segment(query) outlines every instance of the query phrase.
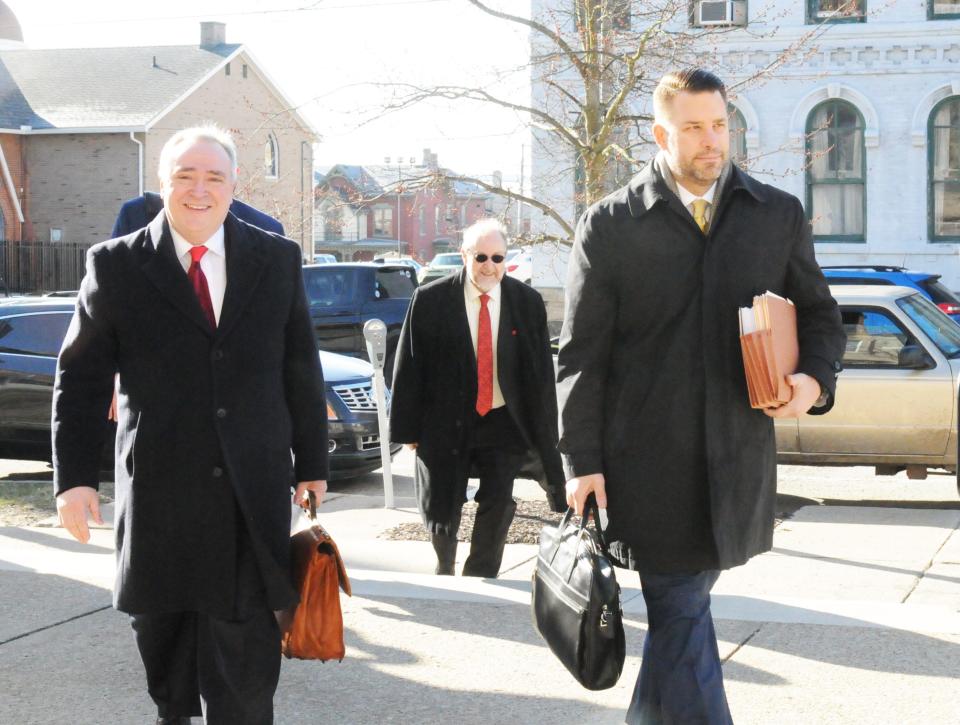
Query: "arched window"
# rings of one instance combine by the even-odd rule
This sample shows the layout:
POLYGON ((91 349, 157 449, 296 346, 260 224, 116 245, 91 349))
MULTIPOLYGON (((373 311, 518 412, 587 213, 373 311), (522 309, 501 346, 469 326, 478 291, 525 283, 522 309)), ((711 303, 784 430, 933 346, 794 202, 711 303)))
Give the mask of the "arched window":
POLYGON ((734 105, 728 103, 728 125, 730 137, 729 157, 732 163, 744 169, 745 167, 747 156, 746 134, 747 130, 747 125, 743 115, 734 105))
POLYGON ((929 160, 930 238, 935 241, 960 241, 960 95, 943 99, 931 112, 929 128, 929 160))
POLYGON ((264 174, 269 178, 278 178, 278 163, 279 151, 277 141, 272 132, 268 137, 264 147, 264 174))
POLYGON ((806 130, 806 153, 807 157, 806 188, 807 213, 813 224, 814 241, 865 242, 865 219, 866 215, 864 121, 858 110, 846 101, 832 99, 815 107, 808 116, 806 130))

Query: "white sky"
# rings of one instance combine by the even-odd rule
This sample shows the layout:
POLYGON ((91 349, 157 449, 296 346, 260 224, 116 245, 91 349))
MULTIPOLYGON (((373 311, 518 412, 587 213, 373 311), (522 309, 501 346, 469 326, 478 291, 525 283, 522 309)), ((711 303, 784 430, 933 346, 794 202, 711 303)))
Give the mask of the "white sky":
MULTIPOLYGON (((522 147, 528 140, 522 121, 515 113, 468 102, 453 105, 437 103, 376 118, 388 91, 363 85, 372 82, 450 83, 460 85, 481 85, 523 103, 529 101, 525 65, 530 47, 525 28, 489 17, 461 0, 276 0, 269 11, 262 0, 169 0, 152 4, 122 0, 5 0, 20 21, 26 46, 36 48, 198 44, 200 21, 207 20, 226 22, 228 43, 243 43, 324 138, 314 152, 318 166, 339 163, 382 164, 385 157, 421 160, 424 147, 438 153, 440 164, 463 173, 486 175, 499 168, 508 182, 519 178, 522 147), (360 121, 373 118, 370 124, 359 126, 360 121)), ((528 0, 492 0, 492 4, 513 13, 528 14, 528 0)))

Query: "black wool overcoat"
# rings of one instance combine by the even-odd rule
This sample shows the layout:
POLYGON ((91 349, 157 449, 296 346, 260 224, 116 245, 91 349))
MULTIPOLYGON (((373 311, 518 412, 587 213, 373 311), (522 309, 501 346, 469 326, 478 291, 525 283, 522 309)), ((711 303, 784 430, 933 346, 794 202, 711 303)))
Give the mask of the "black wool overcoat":
POLYGON ((115 521, 118 566, 114 605, 125 612, 203 611, 227 618, 233 612, 237 537, 242 525, 249 533, 273 609, 296 601, 289 579, 290 487, 295 481, 325 479, 327 474, 326 417, 323 380, 302 281, 300 249, 294 242, 245 224, 229 213, 225 221, 226 289, 218 328, 211 331, 176 253, 163 212, 142 230, 91 248, 74 318, 60 352, 54 395, 53 438, 56 493, 81 485, 96 487, 115 372, 119 373, 115 521))
MULTIPOLYGON (((418 443, 416 471, 419 500, 424 523, 431 532, 455 533, 470 474, 469 451, 477 392, 476 360, 464 303, 465 270, 416 289, 402 328, 396 356, 391 407, 391 439, 400 443, 418 443)), ((524 472, 540 481, 554 510, 565 510, 562 463, 556 447, 558 435, 555 379, 543 299, 533 288, 506 276, 501 280, 502 296, 497 342, 498 381, 510 414, 522 434, 531 463, 524 472)))
POLYGON ((825 413, 831 406, 845 340, 838 309, 815 259, 808 225, 800 201, 733 168, 720 196, 708 234, 704 235, 651 163, 626 186, 588 209, 579 221, 568 270, 566 312, 558 361, 558 389, 561 405, 561 443, 569 477, 603 472, 607 483, 610 549, 623 565, 650 573, 679 573, 736 566, 771 547, 776 491, 776 454, 773 421, 761 411, 750 409, 739 342, 738 307, 751 306, 753 296, 769 290, 796 303, 800 352, 799 370, 816 378, 829 398, 824 406, 810 413, 825 413))

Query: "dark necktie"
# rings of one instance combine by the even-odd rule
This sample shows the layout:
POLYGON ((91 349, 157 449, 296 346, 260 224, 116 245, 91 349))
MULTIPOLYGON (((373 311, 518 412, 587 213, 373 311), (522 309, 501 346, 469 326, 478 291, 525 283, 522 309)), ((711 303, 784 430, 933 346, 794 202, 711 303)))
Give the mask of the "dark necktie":
POLYGON ((200 260, 208 250, 206 246, 200 245, 191 247, 190 252, 192 261, 188 271, 188 277, 194 289, 201 307, 212 329, 216 329, 217 325, 206 277, 200 265, 200 260))
POLYGON ((491 321, 488 307, 489 295, 481 293, 480 298, 481 305, 479 316, 477 351, 478 391, 476 405, 476 411, 481 416, 486 415, 492 407, 493 397, 493 358, 491 321))

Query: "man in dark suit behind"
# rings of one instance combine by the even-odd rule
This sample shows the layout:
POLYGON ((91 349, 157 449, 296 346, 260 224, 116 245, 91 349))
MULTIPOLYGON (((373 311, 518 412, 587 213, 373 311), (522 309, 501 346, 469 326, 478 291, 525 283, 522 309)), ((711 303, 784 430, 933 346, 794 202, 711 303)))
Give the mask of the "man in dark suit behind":
POLYGON ((661 151, 628 185, 591 206, 580 219, 569 264, 565 318, 558 361, 568 501, 579 512, 590 492, 608 512, 607 542, 615 561, 639 572, 649 622, 640 672, 626 720, 631 724, 690 723, 725 725, 731 722, 710 606, 710 591, 722 571, 772 547, 776 486, 776 457, 773 418, 825 413, 830 409, 845 342, 840 315, 816 260, 803 208, 796 198, 752 178, 730 163, 726 91, 720 79, 705 70, 693 69, 665 75, 654 92, 654 137, 661 151), (797 371, 787 377, 794 396, 785 406, 761 411, 750 408, 739 341, 738 310, 768 289, 795 302, 800 355, 797 371))
MULTIPOLYGON (((160 194, 147 191, 142 195, 126 201, 121 207, 111 233, 111 238, 121 237, 145 227, 163 208, 163 199, 160 194)), ((239 219, 268 232, 284 235, 284 227, 277 219, 237 199, 232 199, 229 209, 231 213, 239 219)))
POLYGON ((75 314, 60 353, 54 396, 53 441, 57 505, 61 524, 82 543, 89 539, 87 513, 99 522, 98 471, 115 373, 119 373, 116 454, 116 577, 114 607, 129 614, 160 723, 182 723, 199 714, 212 724, 270 723, 280 664, 280 637, 273 611, 297 602, 289 577, 290 488, 296 483, 296 501, 312 489, 321 499, 326 489, 327 441, 323 382, 302 281, 300 249, 293 242, 241 222, 228 212, 237 172, 236 149, 229 135, 213 126, 175 133, 161 153, 159 168, 165 211, 137 232, 92 247, 75 314))
POLYGON ((391 438, 417 450, 415 476, 422 516, 438 558, 437 574, 454 574, 458 530, 469 477, 478 473, 481 482, 474 500, 478 503, 469 556, 463 567, 463 575, 497 577, 508 531, 517 506, 512 497, 514 479, 530 458, 555 510, 563 510, 563 475, 557 447, 557 414, 553 366, 543 300, 534 289, 505 275, 506 240, 503 227, 494 219, 485 219, 464 230, 462 250, 465 270, 420 287, 414 294, 402 330, 396 356, 391 413, 391 438))

